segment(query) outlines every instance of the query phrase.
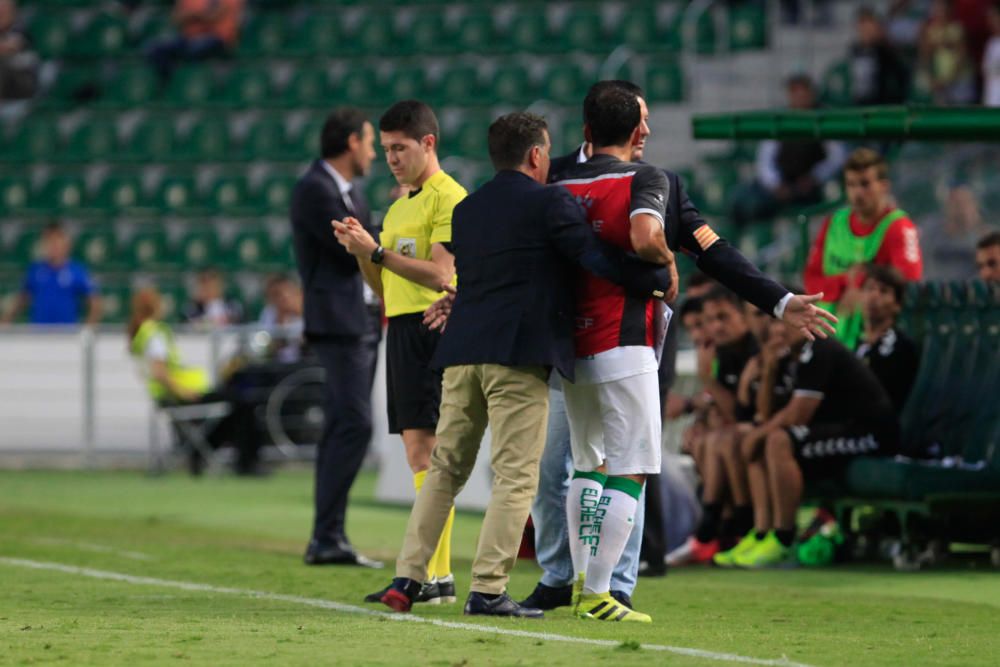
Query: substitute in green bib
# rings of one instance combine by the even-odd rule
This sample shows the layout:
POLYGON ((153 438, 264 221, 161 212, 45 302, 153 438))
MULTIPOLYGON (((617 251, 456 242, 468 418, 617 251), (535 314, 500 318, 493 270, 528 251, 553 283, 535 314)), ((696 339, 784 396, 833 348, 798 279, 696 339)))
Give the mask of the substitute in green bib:
POLYGON ((824 221, 810 253, 804 276, 805 288, 810 293, 823 292, 825 307, 838 316, 837 337, 849 347, 854 348, 862 327, 860 308, 865 264, 894 266, 907 281, 917 281, 922 278, 923 264, 917 229, 906 213, 897 207, 891 191, 887 163, 881 155, 869 148, 858 148, 850 155, 844 167, 845 188, 849 206, 836 211, 824 221))
MULTIPOLYGON (((353 218, 332 222, 338 240, 357 259, 365 280, 383 299, 388 322, 386 338, 388 430, 401 435, 417 492, 422 487, 434 445, 441 398, 442 379, 441 370, 429 366, 440 334, 423 325, 423 312, 442 296, 444 286, 455 284, 454 259, 450 251, 453 208, 467 195, 465 189, 440 168, 438 158, 439 126, 435 115, 428 105, 413 99, 396 103, 379 120, 380 139, 389 169, 406 192, 388 209, 378 242, 353 218)), ((456 601, 450 558, 450 544, 453 510, 428 566, 428 579, 417 601, 437 603, 456 601)), ((367 596, 366 601, 379 602, 383 591, 367 596)))

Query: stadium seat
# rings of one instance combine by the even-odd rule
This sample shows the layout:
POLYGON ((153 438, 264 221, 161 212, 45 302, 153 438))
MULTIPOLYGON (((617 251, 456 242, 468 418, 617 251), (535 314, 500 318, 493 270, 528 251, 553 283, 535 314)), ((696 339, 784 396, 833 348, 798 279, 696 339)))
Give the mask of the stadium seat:
POLYGON ((162 229, 140 229, 131 236, 123 246, 122 259, 132 269, 143 271, 162 269, 171 263, 171 255, 169 251, 167 236, 162 229))
POLYGON ((458 65, 445 70, 437 86, 433 98, 440 104, 467 106, 481 105, 486 102, 479 83, 479 77, 477 67, 470 65, 458 65))
POLYGON ((493 71, 492 84, 487 86, 484 92, 484 99, 490 103, 527 104, 535 100, 538 95, 528 71, 524 66, 513 63, 502 63, 493 71))
POLYGON ((728 8, 729 16, 729 47, 731 51, 753 50, 766 48, 768 42, 767 19, 764 7, 749 3, 739 4, 728 8))
POLYGON ((583 99, 590 82, 584 75, 576 64, 565 63, 551 65, 546 72, 539 93, 541 98, 560 104, 575 106, 579 105, 583 99))
POLYGON ((144 163, 153 162, 161 162, 173 159, 178 150, 175 138, 174 121, 172 117, 163 115, 153 115, 139 121, 133 129, 131 135, 124 139, 118 154, 119 159, 144 163))
POLYGON ((380 106, 389 96, 384 86, 380 85, 376 71, 373 67, 365 65, 360 65, 349 68, 337 83, 336 90, 340 91, 344 103, 360 106, 380 106))
POLYGON ((286 38, 285 12, 273 11, 259 11, 253 13, 246 23, 241 31, 239 48, 241 54, 251 56, 273 56, 279 54, 283 49, 286 38))
POLYGON ((244 213, 259 213, 254 208, 249 206, 248 189, 246 177, 240 174, 218 176, 210 187, 207 202, 213 210, 226 215, 238 215, 244 213))
POLYGON ((332 88, 329 75, 325 69, 316 67, 302 67, 296 69, 283 91, 278 102, 284 106, 293 108, 312 107, 322 107, 328 103, 332 94, 332 88))
POLYGON ((395 68, 386 76, 383 86, 379 86, 374 92, 380 93, 374 99, 387 103, 398 100, 409 99, 418 99, 426 97, 429 89, 426 72, 426 67, 422 65, 403 65, 395 68))
POLYGON ((655 8, 651 6, 631 7, 623 13, 612 34, 612 48, 621 45, 625 45, 638 52, 644 53, 661 52, 671 48, 675 49, 679 47, 679 43, 671 45, 658 24, 655 8))
POLYGON ((544 4, 540 5, 524 4, 517 8, 513 17, 507 26, 501 41, 504 50, 517 54, 530 53, 545 53, 562 48, 562 43, 558 40, 554 39, 550 33, 546 12, 544 4))
POLYGON ((397 42, 393 25, 393 12, 380 11, 373 7, 364 15, 349 42, 353 47, 348 55, 357 57, 363 54, 378 53, 384 55, 400 53, 400 46, 397 42))
POLYGON ((487 139, 488 128, 492 120, 491 115, 470 113, 465 115, 452 136, 445 139, 443 143, 443 152, 449 154, 481 160, 488 160, 487 139))
POLYGON ((222 91, 221 99, 227 106, 237 108, 254 108, 274 103, 276 101, 269 74, 265 69, 253 67, 246 67, 232 71, 227 78, 225 85, 222 91))
POLYGON ((101 322, 109 324, 118 324, 126 322, 129 316, 131 293, 131 288, 127 282, 123 284, 119 281, 104 280, 102 276, 96 277, 102 303, 102 313, 101 322))
POLYGON ((55 157, 62 161, 88 163, 105 161, 113 158, 117 150, 118 145, 117 124, 113 121, 88 118, 83 121, 69 136, 63 149, 55 157))
POLYGON ((460 20, 453 39, 460 52, 492 53, 497 49, 497 32, 492 14, 488 9, 475 8, 467 12, 460 20))
POLYGON ((193 123, 188 132, 181 140, 174 156, 195 162, 216 162, 236 159, 240 156, 230 149, 229 124, 225 117, 215 116, 203 116, 193 123))
POLYGON ((163 102, 167 105, 184 109, 199 108, 204 106, 211 101, 216 90, 216 83, 211 71, 203 65, 189 65, 177 69, 172 75, 163 102))
POLYGON ((581 51, 591 53, 609 52, 612 48, 605 36, 602 19, 599 11, 580 9, 568 13, 562 26, 558 33, 562 49, 568 51, 581 51))
POLYGON ((39 190, 32 194, 30 206, 33 210, 43 214, 65 214, 73 212, 83 207, 87 196, 86 185, 83 177, 78 175, 57 175, 49 178, 39 190))
POLYGON ((289 144, 290 158, 297 160, 314 159, 320 153, 320 140, 324 119, 320 117, 314 117, 304 124, 290 137, 289 144))
POLYGON ((99 185, 94 196, 88 201, 89 205, 105 211, 109 214, 120 213, 135 213, 148 203, 144 201, 144 196, 141 177, 134 172, 126 173, 113 173, 106 176, 99 185))
POLYGON ((26 210, 29 205, 31 196, 31 182, 27 175, 11 175, 0 178, 0 214, 17 214, 26 210))
POLYGON ((270 264, 273 260, 274 254, 270 238, 266 229, 249 229, 238 232, 234 238, 227 256, 229 265, 234 268, 258 267, 270 264))
POLYGON ((200 228, 189 230, 182 234, 177 244, 177 250, 178 258, 183 266, 187 268, 201 268, 218 263, 220 254, 217 234, 210 225, 206 224, 200 228))
POLYGON ((21 228, 11 241, 8 252, 10 258, 17 269, 23 271, 26 265, 31 262, 40 259, 41 255, 40 241, 42 233, 41 227, 37 225, 28 225, 21 228))
POLYGON ((668 59, 659 59, 654 62, 648 62, 646 69, 646 77, 644 89, 649 103, 682 102, 685 96, 685 84, 683 70, 679 62, 668 59))
POLYGON ((119 261, 116 235, 111 227, 102 225, 89 225, 74 239, 74 254, 92 270, 106 270, 119 261))
POLYGON ((293 149, 289 144, 289 139, 284 120, 281 115, 269 115, 260 117, 249 129, 243 142, 242 155, 245 160, 280 160, 289 159, 294 153, 293 149))
POLYGON ((56 156, 60 147, 60 135, 59 126, 56 118, 46 115, 34 115, 22 121, 19 125, 14 127, 3 147, 4 161, 8 161, 15 163, 26 163, 51 160, 56 156))
POLYGON ((159 83, 155 74, 150 67, 144 64, 122 66, 105 80, 102 86, 102 94, 97 103, 103 107, 126 109, 141 107, 155 98, 159 87, 159 83))
POLYGON ((370 177, 367 181, 365 190, 370 207, 372 211, 387 211, 393 200, 391 196, 392 191, 397 185, 397 181, 390 175, 384 174, 370 177))
POLYGON ((73 36, 68 45, 67 54, 73 57, 91 58, 104 57, 115 57, 121 55, 128 45, 127 25, 124 17, 103 13, 96 16, 90 21, 86 25, 80 33, 73 36))
POLYGON ((284 174, 272 174, 265 178, 258 188, 255 200, 262 210, 283 215, 288 213, 292 193, 297 179, 293 176, 284 174))
POLYGON ((341 30, 343 21, 337 14, 331 14, 316 12, 311 12, 297 20, 296 24, 289 27, 289 33, 294 37, 287 40, 283 46, 283 51, 287 54, 303 57, 310 59, 320 56, 333 56, 343 54, 346 48, 346 41, 350 39, 350 35, 344 35, 341 30))
POLYGON ((850 64, 846 62, 839 62, 827 69, 822 80, 822 99, 825 104, 832 106, 847 106, 853 103, 851 84, 850 64))
POLYGON ((40 108, 62 110, 77 109, 94 98, 99 91, 100 79, 99 71, 91 66, 72 66, 64 64, 59 67, 54 81, 42 94, 37 101, 40 108))
POLYGON ((29 26, 29 34, 31 35, 33 48, 43 57, 47 59, 58 59, 67 54, 73 40, 71 15, 65 12, 38 12, 29 26))
POLYGON ((456 46, 444 23, 444 12, 432 12, 419 12, 409 21, 403 27, 401 32, 396 39, 404 53, 420 56, 428 54, 435 55, 455 52, 456 46))
POLYGON ((187 215, 201 212, 200 206, 200 199, 194 177, 188 174, 169 175, 162 179, 157 188, 156 203, 160 210, 166 213, 187 215))

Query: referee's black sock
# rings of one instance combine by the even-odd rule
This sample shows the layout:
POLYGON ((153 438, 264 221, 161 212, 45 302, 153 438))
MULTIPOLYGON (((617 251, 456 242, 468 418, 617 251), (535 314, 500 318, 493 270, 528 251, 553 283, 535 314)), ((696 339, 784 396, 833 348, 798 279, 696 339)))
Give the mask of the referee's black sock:
POLYGON ((783 546, 787 547, 791 547, 794 541, 795 533, 795 529, 778 529, 774 531, 776 537, 783 546))
POLYGON ((696 539, 700 542, 705 543, 714 540, 718 535, 719 525, 721 520, 722 508, 722 503, 710 503, 704 505, 702 518, 695 535, 696 539))
POLYGON ((733 535, 741 538, 747 534, 753 528, 754 518, 752 505, 740 505, 733 507, 733 513, 730 521, 732 527, 733 535))

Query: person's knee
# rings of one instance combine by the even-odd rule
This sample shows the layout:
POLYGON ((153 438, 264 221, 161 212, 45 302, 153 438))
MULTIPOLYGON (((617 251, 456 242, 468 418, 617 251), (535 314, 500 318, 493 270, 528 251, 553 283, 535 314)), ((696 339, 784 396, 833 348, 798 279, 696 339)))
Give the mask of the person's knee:
POLYGON ((767 435, 765 443, 765 455, 768 462, 782 462, 794 460, 791 439, 786 431, 780 429, 771 432, 767 435))

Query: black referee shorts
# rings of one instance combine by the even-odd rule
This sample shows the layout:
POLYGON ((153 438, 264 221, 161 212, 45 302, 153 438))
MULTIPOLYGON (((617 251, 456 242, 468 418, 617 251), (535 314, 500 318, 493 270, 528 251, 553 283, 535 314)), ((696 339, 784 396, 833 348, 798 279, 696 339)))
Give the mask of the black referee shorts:
POLYGON ((859 456, 885 456, 894 455, 898 449, 899 434, 897 426, 893 423, 879 424, 868 424, 857 422, 819 423, 804 426, 792 426, 785 429, 791 438, 796 458, 806 479, 820 479, 838 476, 850 460, 859 456))
POLYGON ((397 434, 407 429, 436 429, 439 414, 442 386, 442 371, 430 369, 430 363, 440 336, 439 332, 431 331, 422 323, 422 312, 397 316, 389 318, 386 337, 387 361, 386 369, 389 432, 397 434))

